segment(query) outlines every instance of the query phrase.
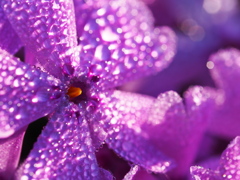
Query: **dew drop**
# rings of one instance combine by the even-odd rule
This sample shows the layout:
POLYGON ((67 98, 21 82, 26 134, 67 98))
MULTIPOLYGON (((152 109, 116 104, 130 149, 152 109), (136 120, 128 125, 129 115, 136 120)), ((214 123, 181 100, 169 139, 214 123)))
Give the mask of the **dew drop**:
POLYGON ((21 68, 17 68, 15 72, 17 76, 18 75, 23 75, 24 73, 24 72, 21 68))
POLYGON ((9 111, 11 114, 14 110, 14 108, 12 106, 10 109, 9 107, 9 111))
POLYGON ((105 45, 101 45, 97 46, 97 47, 95 51, 95 57, 102 60, 109 60, 110 58, 111 53, 110 52, 107 46, 105 45))
POLYGON ((119 38, 118 34, 117 34, 114 32, 108 27, 106 27, 106 28, 100 31, 101 35, 103 40, 108 42, 117 41, 119 38))

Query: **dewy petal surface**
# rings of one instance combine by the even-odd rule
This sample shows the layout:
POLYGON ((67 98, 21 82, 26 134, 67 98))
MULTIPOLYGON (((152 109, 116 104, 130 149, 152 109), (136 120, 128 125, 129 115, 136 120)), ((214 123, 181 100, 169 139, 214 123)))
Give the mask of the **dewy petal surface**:
POLYGON ((225 50, 222 50, 211 56, 209 62, 213 64, 213 68, 210 71, 214 80, 215 80, 217 87, 218 85, 219 91, 218 96, 216 96, 216 100, 217 108, 212 119, 210 126, 210 131, 222 136, 233 138, 240 134, 240 128, 239 130, 240 122, 239 114, 240 102, 240 87, 238 81, 240 78, 240 51, 236 49, 229 49, 225 50))
POLYGON ((25 64, 17 59, 13 57, 4 50, 0 50, 0 105, 0 138, 9 136, 19 129, 33 121, 50 113, 57 106, 59 102, 62 98, 61 90, 59 86, 59 82, 54 78, 43 72, 38 69, 33 68, 25 64))
POLYGON ((78 61, 78 56, 75 56, 74 47, 76 47, 77 43, 76 31, 73 2, 70 0, 53 0, 49 1, 43 0, 2 0, 1 5, 10 22, 24 44, 27 50, 31 54, 31 58, 27 58, 26 61, 31 64, 42 67, 43 69, 56 77, 62 79, 64 74, 73 74, 74 69, 73 69, 72 65, 76 61, 78 61))
POLYGON ((0 139, 0 179, 11 179, 11 176, 14 176, 15 171, 18 165, 21 152, 22 143, 25 131, 25 129, 21 129, 23 130, 19 131, 12 136, 8 138, 2 139, 0 139))
POLYGON ((221 176, 222 177, 226 179, 240 179, 240 136, 237 136, 230 144, 227 148, 223 153, 222 155, 219 163, 220 163, 219 169, 221 176))
POLYGON ((79 41, 81 65, 81 72, 85 71, 90 76, 94 76, 99 77, 99 84, 104 88, 114 87, 122 84, 127 81, 155 73, 163 69, 171 62, 175 49, 175 35, 168 27, 157 28, 153 29, 153 19, 150 12, 142 2, 134 0, 124 0, 120 1, 110 0, 87 0, 89 1, 74 0, 75 6, 76 18, 79 41))
POLYGON ((219 177, 217 172, 214 172, 213 170, 202 168, 204 167, 198 166, 192 166, 190 169, 192 176, 194 180, 221 180, 223 179, 219 177))
POLYGON ((237 180, 240 179, 240 136, 237 136, 228 146, 226 150, 222 153, 219 163, 219 165, 217 169, 209 169, 199 166, 195 166, 191 167, 191 172, 192 174, 195 178, 197 180, 201 179, 202 180, 207 180, 207 178, 210 178, 214 180, 231 179, 237 180))
POLYGON ((155 143, 160 150, 170 157, 172 157, 176 162, 177 167, 169 172, 172 177, 178 177, 185 176, 188 171, 198 149, 199 144, 203 134, 207 128, 207 124, 209 119, 210 111, 214 104, 210 97, 210 93, 201 87, 195 87, 190 89, 185 93, 184 98, 185 105, 183 104, 183 100, 177 93, 173 91, 169 91, 165 93, 160 94, 151 109, 148 120, 142 125, 143 129, 147 132, 151 138, 155 143))
POLYGON ((137 165, 133 166, 132 166, 129 172, 125 175, 123 180, 133 180, 134 177, 139 170, 141 168, 137 165))
POLYGON ((148 139, 148 135, 141 130, 140 124, 148 115, 148 109, 153 101, 153 98, 145 96, 138 95, 133 93, 126 93, 118 91, 115 91, 111 98, 117 98, 117 101, 113 101, 112 104, 108 105, 112 107, 112 112, 113 116, 106 131, 108 134, 106 141, 109 147, 122 157, 134 163, 143 167, 148 170, 155 172, 163 173, 172 168, 173 162, 168 158, 148 139))
POLYGON ((12 54, 16 53, 19 49, 22 44, 18 36, 12 27, 4 13, 1 7, 0 8, 0 48, 3 49, 12 54))
POLYGON ((16 179, 59 179, 63 179, 96 180, 109 179, 110 176, 99 168, 96 160, 88 126, 87 121, 79 114, 77 105, 73 104, 69 104, 69 105, 53 114, 43 131, 30 154, 20 169, 16 179), (100 176, 104 175, 105 177, 100 176))

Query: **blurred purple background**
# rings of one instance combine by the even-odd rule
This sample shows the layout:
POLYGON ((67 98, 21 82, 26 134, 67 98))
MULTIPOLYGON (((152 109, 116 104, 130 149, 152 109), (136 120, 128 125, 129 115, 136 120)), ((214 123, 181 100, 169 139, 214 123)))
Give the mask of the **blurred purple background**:
POLYGON ((210 55, 220 49, 228 47, 240 48, 240 24, 237 22, 240 16, 239 1, 235 0, 170 0, 166 1, 158 0, 145 0, 152 12, 155 19, 155 26, 169 26, 174 30, 178 37, 177 53, 173 61, 167 69, 153 76, 134 81, 122 87, 122 89, 150 95, 155 97, 160 93, 170 90, 174 90, 182 94, 190 85, 215 86, 209 74, 206 63, 210 55))

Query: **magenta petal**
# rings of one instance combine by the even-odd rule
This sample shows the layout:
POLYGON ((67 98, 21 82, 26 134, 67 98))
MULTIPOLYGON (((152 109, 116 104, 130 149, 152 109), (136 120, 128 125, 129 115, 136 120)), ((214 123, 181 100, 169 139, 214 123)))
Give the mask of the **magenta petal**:
POLYGON ((81 51, 80 52, 82 71, 86 71, 88 66, 89 70, 89 76, 96 76, 100 78, 99 83, 104 88, 114 87, 122 84, 128 81, 151 74, 155 73, 163 69, 171 62, 175 49, 175 35, 168 27, 157 28, 153 29, 153 19, 150 12, 142 2, 134 0, 123 0, 117 2, 113 0, 91 0, 85 1, 75 0, 76 18, 81 51))
POLYGON ((42 67, 46 71, 55 76, 61 79, 63 75, 62 72, 68 74, 72 74, 74 70, 71 64, 76 60, 78 60, 78 57, 74 55, 74 48, 77 44, 75 20, 74 15, 74 8, 72 0, 64 1, 54 1, 36 0, 32 1, 26 0, 2 0, 1 5, 9 20, 25 46, 27 51, 31 52, 33 56, 32 59, 26 59, 28 63, 42 67))
POLYGON ((100 121, 103 119, 97 119, 100 117, 95 117, 94 120, 96 122, 93 122, 89 123, 89 127, 92 139, 93 143, 92 141, 93 146, 97 149, 98 148, 103 144, 105 139, 106 139, 107 135, 107 131, 106 133, 105 131, 102 124, 99 122, 96 121, 100 121))
POLYGON ((12 174, 12 177, 14 173, 16 168, 17 168, 19 161, 21 150, 23 138, 25 131, 25 129, 22 129, 22 130, 16 133, 12 136, 8 138, 4 139, 0 139, 0 179, 10 179, 12 174))
POLYGON ((220 178, 218 173, 209 169, 206 169, 202 167, 198 166, 193 166, 190 168, 191 174, 192 174, 194 179, 197 180, 222 180, 222 178, 220 178))
POLYGON ((223 153, 220 160, 219 170, 221 175, 221 177, 228 179, 240 179, 240 136, 239 136, 234 139, 223 153))
POLYGON ((211 109, 214 104, 210 97, 208 91, 201 87, 194 87, 189 90, 185 93, 184 98, 186 106, 184 108, 183 100, 176 92, 170 91, 159 95, 155 103, 152 107, 148 120, 143 127, 148 134, 158 147, 161 150, 168 156, 173 158, 176 162, 177 167, 170 172, 171 176, 178 177, 185 176, 188 171, 191 164, 195 156, 198 149, 199 144, 203 134, 207 127, 208 122, 211 109))
POLYGON ((47 74, 42 72, 23 63, 17 59, 8 54, 6 51, 0 50, 0 92, 0 136, 1 138, 9 136, 19 129, 33 121, 48 114, 57 106, 58 102, 62 99, 62 95, 60 87, 58 87, 59 83, 57 80, 47 74))
POLYGON ((108 178, 110 176, 99 168, 96 160, 88 126, 87 121, 81 118, 78 113, 78 108, 75 104, 71 104, 64 108, 53 114, 49 121, 47 125, 42 132, 29 156, 20 169, 17 176, 18 178, 27 179, 77 179, 100 180, 104 178, 100 175, 103 175, 108 178))
POLYGON ((22 44, 18 36, 14 30, 13 29, 7 18, 4 13, 1 7, 0 8, 0 48, 5 50, 11 54, 13 54, 17 52, 22 45, 22 44))
POLYGON ((200 166, 196 167, 191 167, 191 172, 193 176, 194 174, 195 179, 198 180, 199 179, 204 180, 208 178, 215 180, 229 179, 233 179, 236 180, 240 179, 240 136, 237 136, 228 146, 227 148, 222 154, 220 159, 218 168, 212 170, 201 167, 200 166))
POLYGON ((216 83, 219 89, 218 95, 216 99, 217 109, 215 112, 210 125, 210 131, 221 136, 224 136, 232 138, 240 134, 240 128, 239 130, 240 123, 239 118, 240 96, 240 87, 237 82, 240 77, 240 65, 239 63, 240 51, 236 49, 230 49, 226 50, 222 50, 215 54, 210 57, 210 61, 207 63, 212 64, 212 69, 210 69, 212 76, 216 83))
POLYGON ((141 168, 137 165, 133 166, 132 166, 129 172, 125 175, 123 180, 133 180, 134 177, 139 170, 141 168))
POLYGON ((106 140, 108 146, 114 150, 118 154, 122 157, 134 163, 143 167, 148 170, 155 172, 165 172, 169 170, 173 165, 172 161, 163 154, 161 152, 148 138, 147 134, 143 132, 139 124, 147 117, 148 113, 148 108, 153 101, 153 98, 148 97, 135 94, 131 93, 125 93, 116 90, 112 97, 119 99, 108 105, 112 107, 113 117, 106 132, 108 132, 108 136, 106 140))

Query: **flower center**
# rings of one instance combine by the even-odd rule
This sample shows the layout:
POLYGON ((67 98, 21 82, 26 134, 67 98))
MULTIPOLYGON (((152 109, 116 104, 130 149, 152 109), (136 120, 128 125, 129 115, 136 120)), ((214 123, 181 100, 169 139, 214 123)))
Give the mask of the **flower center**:
POLYGON ((82 89, 78 87, 70 87, 68 90, 67 94, 70 98, 74 98, 77 97, 82 94, 82 89))

